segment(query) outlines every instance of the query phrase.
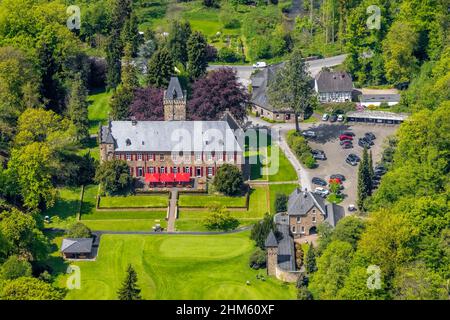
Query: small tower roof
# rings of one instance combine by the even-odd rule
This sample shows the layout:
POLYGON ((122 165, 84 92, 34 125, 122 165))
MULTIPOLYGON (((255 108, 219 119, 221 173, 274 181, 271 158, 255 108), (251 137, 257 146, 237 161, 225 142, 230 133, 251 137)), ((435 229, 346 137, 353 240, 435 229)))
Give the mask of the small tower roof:
POLYGON ((271 230, 265 242, 265 247, 278 247, 278 243, 274 234, 272 230, 271 230))
POLYGON ((165 98, 168 99, 183 99, 184 97, 183 91, 180 84, 178 77, 171 77, 167 90, 165 92, 165 98))

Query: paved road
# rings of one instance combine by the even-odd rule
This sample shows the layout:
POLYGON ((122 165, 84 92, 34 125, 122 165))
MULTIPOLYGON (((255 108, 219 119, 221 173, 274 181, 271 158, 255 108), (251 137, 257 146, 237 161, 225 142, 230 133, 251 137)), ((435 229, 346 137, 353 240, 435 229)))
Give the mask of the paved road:
POLYGON ((175 230, 175 222, 177 218, 177 212, 178 190, 174 187, 171 192, 171 197, 169 203, 169 214, 167 224, 167 232, 174 232, 175 230))
MULTIPOLYGON (((321 59, 319 59, 307 62, 309 72, 310 72, 312 77, 316 76, 319 71, 324 67, 331 67, 339 65, 343 63, 347 55, 342 55, 321 59)), ((250 65, 210 65, 207 70, 214 70, 225 67, 229 67, 235 70, 240 81, 246 88, 250 83, 250 78, 252 73, 255 69, 250 65)))

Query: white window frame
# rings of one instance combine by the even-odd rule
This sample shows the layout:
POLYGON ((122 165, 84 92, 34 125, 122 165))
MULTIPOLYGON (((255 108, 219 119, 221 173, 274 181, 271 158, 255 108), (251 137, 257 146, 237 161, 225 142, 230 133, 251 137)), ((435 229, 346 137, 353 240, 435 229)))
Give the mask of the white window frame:
POLYGON ((195 155, 195 161, 197 162, 201 162, 202 160, 202 153, 200 152, 196 152, 195 155))
POLYGON ((143 157, 143 154, 142 153, 138 153, 137 155, 137 159, 138 161, 142 161, 143 157))
POLYGON ((187 166, 184 168, 185 172, 185 173, 189 173, 190 175, 191 171, 190 173, 190 168, 191 167, 187 166))
POLYGON ((131 161, 131 155, 132 154, 128 153, 126 155, 126 161, 131 161))
POLYGON ((297 221, 296 219, 297 223, 301 223, 301 217, 299 216, 297 216, 297 221))
POLYGON ((207 174, 209 177, 213 176, 213 167, 207 167, 207 174))

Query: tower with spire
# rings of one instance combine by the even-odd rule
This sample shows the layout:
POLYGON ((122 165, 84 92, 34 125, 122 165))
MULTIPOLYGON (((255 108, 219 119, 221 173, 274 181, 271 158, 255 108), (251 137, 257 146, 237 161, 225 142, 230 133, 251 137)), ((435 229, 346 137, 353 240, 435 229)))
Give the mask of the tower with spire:
POLYGON ((171 77, 167 90, 164 91, 163 106, 164 104, 164 121, 182 121, 186 120, 186 92, 182 90, 180 83, 177 77, 171 77))

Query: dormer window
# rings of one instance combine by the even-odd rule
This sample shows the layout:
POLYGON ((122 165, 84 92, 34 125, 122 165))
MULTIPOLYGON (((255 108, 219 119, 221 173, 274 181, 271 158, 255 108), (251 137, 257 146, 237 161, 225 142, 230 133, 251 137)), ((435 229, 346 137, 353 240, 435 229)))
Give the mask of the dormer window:
POLYGON ((130 139, 126 139, 126 145, 129 146, 131 145, 131 140, 130 139))

